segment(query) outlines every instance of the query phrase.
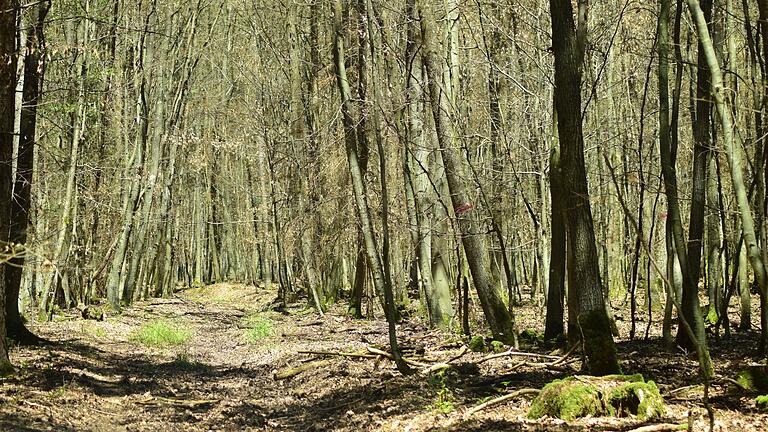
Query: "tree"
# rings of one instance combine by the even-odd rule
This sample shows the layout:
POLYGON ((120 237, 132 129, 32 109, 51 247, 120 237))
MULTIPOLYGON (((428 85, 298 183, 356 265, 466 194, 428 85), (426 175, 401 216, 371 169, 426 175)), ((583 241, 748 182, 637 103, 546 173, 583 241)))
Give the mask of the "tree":
POLYGON ((552 21, 552 47, 555 59, 555 80, 554 103, 557 114, 557 121, 560 150, 560 165, 563 178, 570 179, 570 185, 565 192, 567 239, 570 250, 568 254, 568 288, 575 291, 576 311, 575 327, 569 327, 569 337, 577 339, 584 349, 587 370, 594 375, 618 373, 619 367, 609 320, 606 312, 598 265, 592 216, 588 191, 584 157, 584 142, 582 126, 581 80, 587 28, 586 1, 579 1, 579 24, 577 28, 574 22, 573 10, 570 0, 550 0, 550 13, 552 21))
POLYGON ((36 136, 37 110, 42 89, 45 66, 45 48, 44 25, 51 1, 44 1, 33 6, 30 12, 29 24, 27 28, 23 75, 24 80, 17 162, 10 213, 10 242, 17 250, 5 267, 6 293, 6 322, 7 336, 22 344, 37 343, 42 340, 30 332, 25 325, 18 307, 27 238, 27 231, 31 207, 31 194, 36 136))
MULTIPOLYGON (((373 274, 373 279, 376 291, 384 296, 384 306, 388 329, 391 351, 399 371, 404 374, 409 373, 410 369, 403 359, 398 347, 395 327, 396 315, 389 268, 386 260, 382 260, 372 224, 367 192, 357 152, 356 126, 357 114, 352 103, 351 91, 346 71, 344 50, 341 0, 334 0, 334 45, 335 73, 341 98, 345 141, 345 145, 352 184, 354 198, 365 243, 365 249, 369 265, 373 274)), ((386 248, 384 252, 386 258, 386 248)))
MULTIPOLYGON (((16 39, 18 2, 10 0, 0 0, 0 245, 2 245, 2 261, 7 262, 10 258, 9 238, 12 195, 12 165, 14 141, 13 136, 14 129, 16 74, 16 39)), ((9 289, 8 280, 5 274, 7 265, 3 264, 0 268, 0 375, 5 375, 12 372, 13 368, 9 359, 6 338, 6 293, 9 289)))
POLYGON ((761 325, 760 350, 762 354, 768 353, 768 278, 762 253, 758 246, 754 221, 751 210, 742 170, 742 144, 739 136, 734 130, 732 115, 726 99, 726 88, 707 24, 706 15, 697 0, 688 0, 689 9, 695 25, 704 56, 711 73, 711 90, 722 129, 723 141, 729 165, 732 184, 736 197, 742 229, 742 233, 749 260, 754 272, 756 281, 761 293, 761 325))
POLYGON ((475 287, 486 319, 495 339, 511 345, 515 345, 516 337, 514 319, 505 306, 492 284, 487 265, 488 255, 487 250, 479 234, 475 216, 474 205, 470 200, 463 182, 464 172, 463 165, 452 139, 451 122, 452 105, 445 91, 444 75, 434 48, 434 28, 436 21, 430 16, 425 14, 426 8, 421 8, 421 30, 424 47, 422 53, 427 73, 429 95, 442 158, 445 168, 445 174, 449 188, 451 201, 461 236, 462 243, 475 287))

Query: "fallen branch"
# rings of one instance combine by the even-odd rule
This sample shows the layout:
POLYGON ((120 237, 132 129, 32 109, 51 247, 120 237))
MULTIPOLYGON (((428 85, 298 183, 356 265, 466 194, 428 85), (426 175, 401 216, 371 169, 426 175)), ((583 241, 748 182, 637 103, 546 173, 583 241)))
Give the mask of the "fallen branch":
POLYGON ((552 366, 556 366, 566 361, 570 356, 570 355, 574 353, 579 346, 578 344, 574 344, 561 358, 553 363, 552 362, 552 366))
MULTIPOLYGON (((390 360, 394 360, 393 355, 385 351, 375 348, 371 347, 367 347, 368 352, 375 354, 381 357, 384 357, 390 360)), ((418 367, 430 367, 430 365, 418 362, 408 358, 403 357, 403 359, 407 364, 418 367)))
POLYGON ((365 352, 348 352, 336 351, 314 350, 299 350, 298 353, 303 354, 319 355, 332 356, 336 356, 358 358, 376 358, 376 355, 365 352))
POLYGON ((676 424, 664 423, 662 424, 649 425, 640 427, 627 431, 628 432, 659 432, 670 431, 683 430, 687 429, 687 424, 676 424))
POLYGON ((446 363, 450 363, 462 357, 469 351, 467 346, 463 345, 459 353, 445 362, 446 363))
POLYGON ((505 352, 496 354, 489 355, 477 361, 478 364, 494 359, 512 356, 542 358, 550 360, 561 361, 563 360, 563 357, 541 354, 531 353, 516 351, 511 349, 505 352))
POLYGON ((722 377, 721 381, 732 384, 739 388, 740 390, 748 392, 750 391, 750 389, 739 382, 731 378, 727 377, 722 377))
POLYGON ((151 396, 147 399, 138 401, 139 404, 149 404, 162 403, 190 408, 195 408, 208 405, 212 405, 217 403, 220 401, 217 399, 207 399, 193 400, 177 399, 162 397, 153 397, 151 396))
POLYGON ((304 364, 293 368, 285 369, 284 370, 275 372, 273 376, 273 380, 281 380, 290 378, 295 376, 303 372, 308 370, 315 369, 328 365, 331 363, 329 360, 321 360, 313 362, 304 364))
POLYGON ((470 416, 477 412, 510 399, 523 395, 538 395, 541 390, 537 389, 529 388, 518 390, 513 392, 490 400, 476 406, 468 410, 464 415, 465 418, 470 416))

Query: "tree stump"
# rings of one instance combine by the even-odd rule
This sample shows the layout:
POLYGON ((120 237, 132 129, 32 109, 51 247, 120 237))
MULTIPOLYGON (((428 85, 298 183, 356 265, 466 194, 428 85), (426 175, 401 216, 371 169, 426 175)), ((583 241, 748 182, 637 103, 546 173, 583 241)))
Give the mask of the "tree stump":
POLYGON ((551 382, 545 386, 540 394, 533 402, 528 414, 529 418, 536 419, 547 416, 563 419, 568 421, 587 416, 610 416, 621 417, 635 414, 641 421, 657 418, 664 414, 664 402, 654 381, 646 382, 640 374, 635 375, 610 375, 601 377, 587 376, 574 376, 551 382))

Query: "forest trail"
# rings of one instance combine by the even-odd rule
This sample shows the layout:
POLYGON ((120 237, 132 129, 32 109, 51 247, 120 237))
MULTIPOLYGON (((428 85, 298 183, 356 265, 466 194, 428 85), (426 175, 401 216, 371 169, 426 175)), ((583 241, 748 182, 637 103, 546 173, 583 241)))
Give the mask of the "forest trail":
MULTIPOLYGON (((489 398, 521 388, 538 387, 575 371, 552 370, 529 364, 511 371, 512 359, 503 358, 476 364, 486 354, 466 353, 457 364, 457 370, 439 379, 422 374, 402 378, 390 362, 364 358, 326 357, 328 361, 286 380, 274 380, 274 373, 324 358, 298 352, 302 350, 360 352, 371 346, 386 346, 386 324, 379 320, 353 320, 344 316, 341 309, 320 317, 298 304, 278 312, 270 307, 275 293, 237 285, 220 285, 182 292, 178 297, 138 303, 118 315, 108 315, 105 321, 84 320, 73 313, 57 316, 55 322, 31 326, 36 333, 56 343, 51 346, 13 349, 11 358, 18 367, 17 375, 0 382, 0 431, 193 431, 228 430, 291 431, 333 430, 452 431, 523 430, 629 430, 639 425, 632 419, 585 419, 571 424, 553 420, 525 420, 529 400, 526 396, 467 417, 466 410, 489 398), (191 332, 188 342, 155 348, 139 342, 136 335, 146 324, 165 322, 191 332)), ((463 353, 460 338, 432 331, 419 324, 404 324, 398 329, 405 348, 427 362, 445 361, 463 353)), ((635 369, 644 367, 651 376, 655 357, 673 378, 655 377, 666 392, 686 384, 685 375, 695 373, 695 364, 681 355, 673 362, 652 348, 648 359, 624 353, 635 369)), ((718 422, 728 430, 766 430, 768 416, 723 410, 734 401, 722 400, 718 422)), ((694 399, 672 401, 666 421, 684 423, 689 409, 700 410, 694 399)))

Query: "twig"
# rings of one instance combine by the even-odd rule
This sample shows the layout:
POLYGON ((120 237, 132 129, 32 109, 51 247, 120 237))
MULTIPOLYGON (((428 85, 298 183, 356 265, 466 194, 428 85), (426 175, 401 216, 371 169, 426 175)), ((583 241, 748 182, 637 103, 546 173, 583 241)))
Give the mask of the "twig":
POLYGON ((628 432, 657 432, 670 431, 683 430, 687 428, 687 424, 678 424, 664 423, 662 424, 649 425, 640 427, 627 431, 628 432))
POLYGON ((538 395, 541 390, 537 389, 529 388, 518 390, 513 392, 490 400, 476 406, 468 410, 464 415, 465 418, 470 416, 477 412, 485 409, 491 406, 496 405, 507 400, 523 395, 538 395))
POLYGON ((553 363, 552 362, 552 366, 556 366, 562 363, 567 359, 568 359, 570 355, 574 353, 579 346, 578 344, 574 344, 564 355, 563 357, 553 363))

